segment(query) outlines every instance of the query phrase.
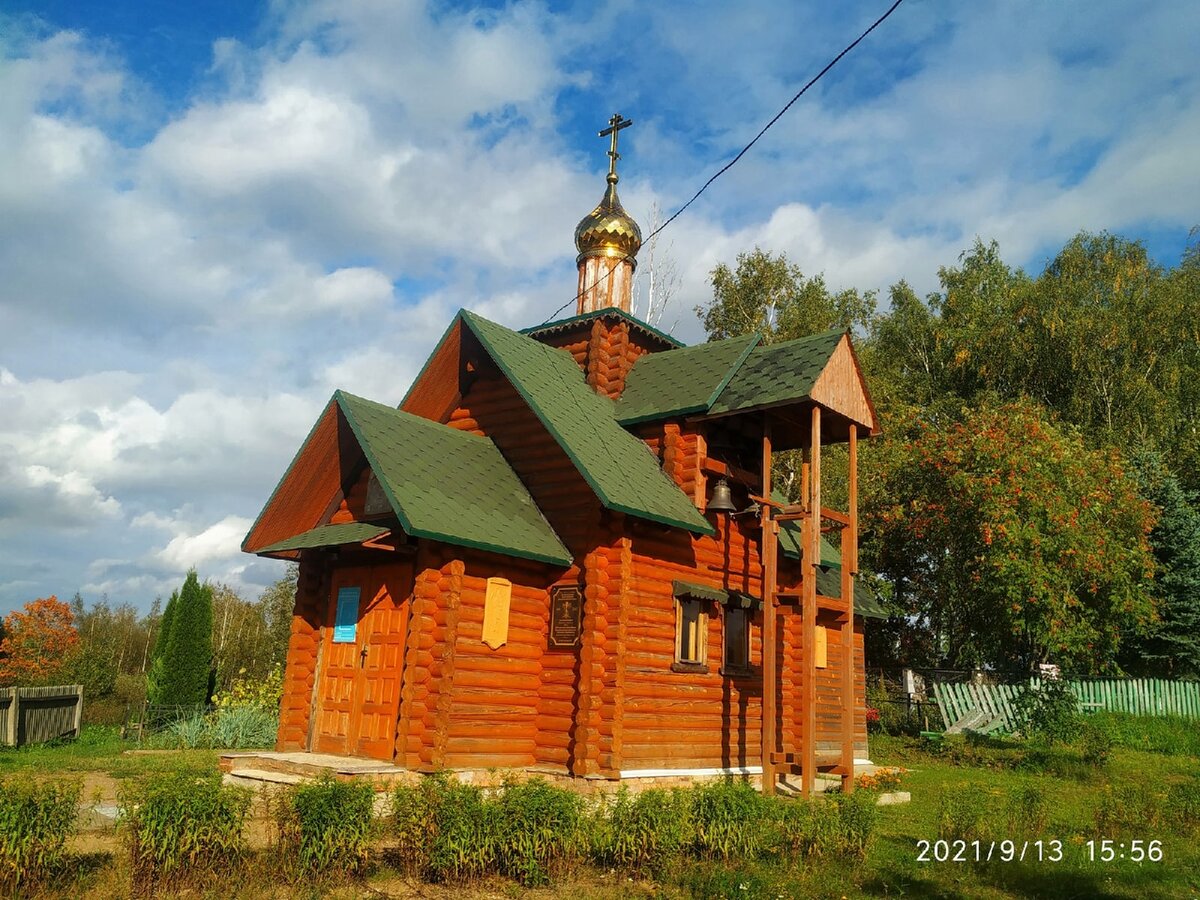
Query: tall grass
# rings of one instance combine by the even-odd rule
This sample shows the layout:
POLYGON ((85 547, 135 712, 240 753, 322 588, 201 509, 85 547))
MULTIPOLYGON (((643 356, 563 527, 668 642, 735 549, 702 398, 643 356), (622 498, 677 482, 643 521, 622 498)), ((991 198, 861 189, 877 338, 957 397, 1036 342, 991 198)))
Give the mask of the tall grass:
POLYGON ((328 775, 317 781, 298 785, 285 792, 276 812, 283 866, 293 874, 302 876, 328 873, 355 874, 365 869, 370 859, 370 846, 375 833, 374 805, 375 791, 368 781, 339 781, 328 775))
POLYGON ((81 785, 76 781, 36 784, 26 779, 0 778, 0 888, 36 884, 62 866, 65 855, 65 843, 75 824, 81 785))
POLYGON ((616 794, 600 801, 589 818, 591 854, 594 860, 602 865, 636 873, 662 874, 674 866, 683 852, 693 842, 692 794, 686 789, 649 789, 633 795, 623 786, 616 794))
POLYGON ((219 773, 199 775, 186 771, 175 771, 153 776, 123 789, 120 796, 122 830, 130 858, 134 893, 157 892, 165 887, 234 868, 241 860, 245 851, 242 832, 251 799, 250 790, 222 785, 219 773))
POLYGON ((692 809, 696 851, 704 858, 727 860, 733 858, 754 859, 771 847, 772 835, 764 825, 772 818, 773 804, 748 783, 725 780, 693 788, 692 809))
POLYGON ((535 778, 523 783, 506 782, 497 800, 497 834, 496 847, 500 871, 527 886, 547 884, 554 869, 570 862, 577 854, 581 844, 583 818, 581 797, 573 792, 551 786, 542 779, 535 778))
POLYGON ((1187 755, 1200 757, 1200 724, 1196 720, 1177 716, 1134 716, 1129 714, 1112 712, 1101 712, 1089 717, 1089 721, 1104 729, 1117 747, 1173 755, 1187 755))
POLYGON ((218 709, 207 713, 197 713, 175 720, 150 738, 150 746, 167 749, 251 749, 271 747, 275 744, 278 727, 278 712, 251 706, 236 706, 218 709))

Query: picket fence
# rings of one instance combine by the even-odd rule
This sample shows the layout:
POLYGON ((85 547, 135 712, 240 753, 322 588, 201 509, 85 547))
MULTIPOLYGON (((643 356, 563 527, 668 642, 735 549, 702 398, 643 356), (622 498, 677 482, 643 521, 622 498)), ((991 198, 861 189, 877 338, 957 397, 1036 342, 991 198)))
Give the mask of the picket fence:
MULTIPOLYGON (((1160 679, 1114 679, 1067 680, 1083 711, 1105 710, 1144 716, 1177 716, 1200 720, 1200 682, 1171 681, 1160 679)), ((986 732, 1014 730, 1013 701, 1025 688, 1025 684, 933 683, 934 693, 949 734, 967 729, 986 732)), ((1042 680, 1032 677, 1027 684, 1036 689, 1042 680)))
POLYGON ((0 746, 18 747, 64 737, 78 737, 82 725, 83 685, 63 685, 38 687, 16 687, 0 689, 0 746))

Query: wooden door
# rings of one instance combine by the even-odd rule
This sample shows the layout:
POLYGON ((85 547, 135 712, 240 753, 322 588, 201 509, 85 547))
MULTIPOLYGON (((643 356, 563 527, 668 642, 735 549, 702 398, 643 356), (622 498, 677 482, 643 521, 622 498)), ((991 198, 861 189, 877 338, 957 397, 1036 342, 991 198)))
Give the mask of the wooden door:
POLYGON ((405 600, 411 592, 412 572, 410 565, 375 570, 384 576, 373 581, 374 594, 362 614, 364 637, 361 647, 360 668, 361 691, 354 731, 356 754, 389 761, 393 759, 404 661, 404 649, 410 604, 405 600))
POLYGON ((364 755, 391 761, 398 713, 408 607, 407 598, 411 588, 411 567, 360 567, 343 567, 334 571, 326 625, 321 669, 317 684, 317 720, 312 750, 343 755, 364 755))

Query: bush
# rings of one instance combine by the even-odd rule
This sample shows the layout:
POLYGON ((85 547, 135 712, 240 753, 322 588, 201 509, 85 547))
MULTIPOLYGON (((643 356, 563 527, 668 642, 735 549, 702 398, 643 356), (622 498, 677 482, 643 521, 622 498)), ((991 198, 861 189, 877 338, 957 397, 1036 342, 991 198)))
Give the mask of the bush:
POLYGON ((339 781, 329 774, 314 782, 296 785, 284 794, 276 812, 283 866, 299 876, 331 872, 356 874, 364 869, 369 860, 370 844, 375 832, 373 785, 365 781, 339 781))
POLYGON ((686 790, 647 789, 634 796, 623 786, 614 796, 602 798, 593 812, 589 822, 592 839, 592 853, 598 863, 631 872, 648 872, 656 875, 667 871, 678 859, 683 850, 692 843, 694 835, 691 819, 691 794, 686 790))
POLYGON ((1104 722, 1085 719, 1081 725, 1076 742, 1084 761, 1097 768, 1106 766, 1115 742, 1115 738, 1104 722))
POLYGON ((252 795, 248 789, 224 786, 218 773, 199 775, 190 772, 176 771, 154 776, 121 790, 120 801, 123 832, 130 855, 134 893, 153 892, 160 886, 229 869, 240 860, 244 852, 242 832, 252 795))
POLYGON ((61 865, 65 856, 65 843, 75 824, 81 787, 78 782, 32 783, 25 779, 9 778, 0 779, 0 887, 37 884, 61 865))
POLYGON ((778 836, 778 849, 787 856, 794 859, 818 856, 836 851, 841 844, 839 808, 833 803, 815 799, 796 799, 779 802, 776 817, 778 836))
POLYGON ((773 811, 771 802, 747 783, 728 780, 693 787, 692 808, 696 851, 704 858, 727 860, 734 858, 746 860, 755 858, 770 846, 771 840, 767 830, 773 811))
POLYGON ((1071 742, 1078 734, 1081 726, 1081 717, 1078 710, 1078 700, 1066 681, 1059 679, 1047 679, 1040 682, 1038 687, 1026 687, 1013 701, 1014 726, 1028 738, 1036 739, 1050 744, 1071 742))
POLYGON ((228 690, 219 692, 213 696, 213 705, 219 709, 227 709, 245 707, 252 707, 278 714, 283 691, 283 668, 277 662, 265 678, 247 677, 245 668, 241 668, 228 690))

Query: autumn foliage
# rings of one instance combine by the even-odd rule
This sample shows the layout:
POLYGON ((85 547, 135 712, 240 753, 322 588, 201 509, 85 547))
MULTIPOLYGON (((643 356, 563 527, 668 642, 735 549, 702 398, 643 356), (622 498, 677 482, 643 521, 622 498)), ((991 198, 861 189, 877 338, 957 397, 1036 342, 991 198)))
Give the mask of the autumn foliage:
POLYGON ((958 421, 931 422, 929 416, 917 416, 900 426, 908 440, 895 440, 873 460, 877 467, 870 477, 867 531, 877 551, 878 568, 895 584, 895 599, 934 634, 944 635, 945 646, 931 649, 956 667, 998 662, 1022 669, 1050 659, 1078 671, 1090 671, 1112 659, 1123 636, 1151 624, 1155 615, 1149 585, 1155 566, 1149 540, 1156 509, 1142 497, 1115 449, 1088 447, 1076 430, 1052 422, 1032 403, 1020 402, 963 411, 958 421))
POLYGON ((23 611, 13 611, 3 620, 3 637, 0 641, 0 686, 44 684, 54 680, 72 651, 80 643, 71 607, 53 596, 26 603, 23 611))

